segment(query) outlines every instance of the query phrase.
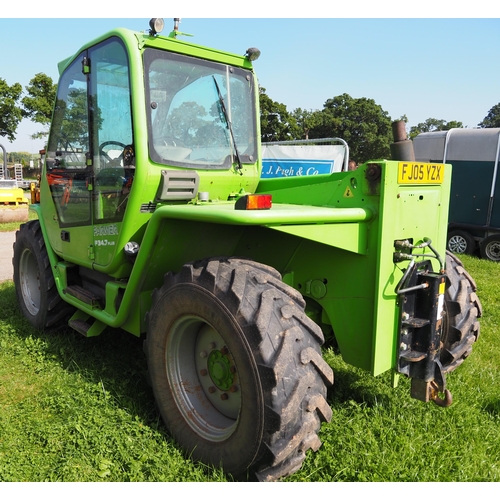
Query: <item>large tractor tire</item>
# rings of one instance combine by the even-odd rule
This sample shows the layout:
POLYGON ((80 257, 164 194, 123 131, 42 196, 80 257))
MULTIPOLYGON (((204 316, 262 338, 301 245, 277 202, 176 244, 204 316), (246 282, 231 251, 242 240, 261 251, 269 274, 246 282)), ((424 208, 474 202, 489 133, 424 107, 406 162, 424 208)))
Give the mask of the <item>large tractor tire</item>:
POLYGON ((39 221, 35 220, 22 224, 16 234, 16 239, 13 246, 13 277, 19 306, 23 314, 35 329, 39 330, 56 326, 62 320, 71 315, 73 308, 61 299, 58 293, 49 260, 39 221))
POLYGON ((154 291, 151 311, 148 315, 146 350, 151 381, 156 401, 163 419, 174 438, 194 459, 223 469, 238 479, 271 481, 290 475, 301 467, 308 449, 317 450, 321 443, 317 434, 322 422, 330 420, 332 413, 326 399, 327 386, 333 383, 333 371, 322 357, 320 347, 324 340, 321 329, 304 314, 304 299, 298 292, 283 283, 278 272, 270 267, 246 260, 221 258, 186 264, 178 274, 168 273, 161 288, 154 291))
POLYGON ((452 372, 462 363, 472 350, 472 346, 479 336, 480 330, 478 319, 482 314, 482 306, 476 294, 477 287, 475 281, 464 268, 462 262, 452 253, 447 250, 446 259, 446 270, 448 281, 444 305, 445 310, 442 341, 442 347, 440 359, 444 373, 452 372))

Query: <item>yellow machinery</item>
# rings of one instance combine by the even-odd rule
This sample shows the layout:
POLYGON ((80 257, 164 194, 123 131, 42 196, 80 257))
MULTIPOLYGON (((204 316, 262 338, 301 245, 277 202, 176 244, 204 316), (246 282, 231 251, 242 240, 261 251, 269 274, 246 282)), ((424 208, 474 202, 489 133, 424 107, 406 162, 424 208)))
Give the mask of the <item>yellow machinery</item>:
POLYGON ((24 222, 28 220, 28 209, 29 201, 24 195, 23 189, 19 188, 16 179, 7 179, 7 161, 5 148, 0 143, 0 146, 3 150, 4 155, 3 167, 1 172, 0 187, 0 223, 7 222, 24 222))

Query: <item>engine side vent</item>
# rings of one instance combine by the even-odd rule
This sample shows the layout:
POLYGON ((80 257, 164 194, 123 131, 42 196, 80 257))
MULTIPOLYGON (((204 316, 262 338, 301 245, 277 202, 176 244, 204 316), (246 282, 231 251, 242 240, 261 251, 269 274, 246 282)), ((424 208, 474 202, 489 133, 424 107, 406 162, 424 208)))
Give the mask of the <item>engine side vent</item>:
POLYGON ((193 199, 197 196, 199 184, 199 177, 197 172, 183 171, 163 170, 159 188, 156 198, 157 201, 188 201, 193 199))

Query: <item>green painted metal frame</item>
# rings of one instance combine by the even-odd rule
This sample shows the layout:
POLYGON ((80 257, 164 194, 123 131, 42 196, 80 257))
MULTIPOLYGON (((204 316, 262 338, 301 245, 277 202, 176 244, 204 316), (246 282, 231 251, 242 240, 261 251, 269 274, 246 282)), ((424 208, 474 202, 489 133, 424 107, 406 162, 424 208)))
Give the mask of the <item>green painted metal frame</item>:
MULTIPOLYGON (((145 331, 145 316, 151 304, 151 292, 161 285, 166 272, 179 270, 184 263, 213 256, 237 256, 251 258, 270 265, 282 273, 284 281, 301 292, 307 301, 307 313, 325 328, 332 326, 344 360, 376 375, 395 367, 399 316, 395 289, 404 269, 404 264, 395 264, 393 258, 395 240, 410 239, 416 244, 430 237, 435 248, 444 255, 452 167, 446 166, 444 182, 439 185, 398 185, 398 162, 381 160, 362 165, 356 171, 306 177, 260 180, 261 158, 251 165, 244 165, 242 175, 234 171, 200 172, 200 191, 211 191, 211 202, 199 202, 196 198, 188 203, 159 204, 153 214, 141 212, 140 205, 154 199, 164 165, 156 165, 149 160, 141 52, 144 48, 152 46, 251 69, 251 65, 245 58, 167 38, 117 30, 91 42, 89 46, 111 36, 118 36, 125 42, 130 58, 135 147, 136 175, 124 219, 112 241, 117 252, 108 265, 100 266, 84 253, 77 259, 71 258, 80 235, 86 239, 91 226, 76 229, 71 243, 62 242, 48 185, 42 181, 41 193, 43 207, 33 207, 38 213, 57 287, 63 299, 79 308, 78 317, 95 318, 94 332, 99 333, 105 325, 122 328, 138 336, 145 331), (85 266, 113 278, 106 286, 106 303, 104 308, 90 307, 64 291, 68 284, 69 269, 76 264, 85 266), (243 211, 234 209, 234 201, 240 194, 253 192, 273 194, 273 206, 269 211, 243 211), (127 261, 122 250, 127 241, 137 241, 141 246, 134 263, 127 261)), ((428 249, 421 249, 421 259, 430 257, 428 249)), ((59 65, 62 72, 72 59, 68 59, 59 65)))

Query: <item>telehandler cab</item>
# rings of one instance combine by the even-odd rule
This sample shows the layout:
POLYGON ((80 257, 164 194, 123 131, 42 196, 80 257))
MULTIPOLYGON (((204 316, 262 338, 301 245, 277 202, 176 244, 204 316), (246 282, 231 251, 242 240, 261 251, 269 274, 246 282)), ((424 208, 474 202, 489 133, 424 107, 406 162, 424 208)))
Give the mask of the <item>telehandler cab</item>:
POLYGON ((479 333, 480 304, 473 279, 446 249, 451 165, 415 163, 405 137, 395 137, 393 160, 372 160, 355 170, 310 176, 261 179, 261 153, 257 80, 251 63, 260 53, 252 47, 243 57, 179 40, 178 22, 169 36, 160 35, 162 20, 153 18, 147 33, 116 29, 92 41, 59 65, 60 76, 40 188, 40 203, 31 206, 39 218, 20 226, 14 246, 14 280, 21 311, 36 329, 50 328, 63 320, 86 337, 97 336, 110 326, 143 337, 153 392, 163 420, 175 439, 194 459, 220 466, 236 477, 276 480, 299 470, 308 449, 318 450, 320 424, 332 418, 326 392, 334 377, 320 350, 326 336, 334 340, 344 360, 375 375, 391 370, 412 378, 411 397, 447 406, 452 402, 444 377, 464 361, 479 333))

